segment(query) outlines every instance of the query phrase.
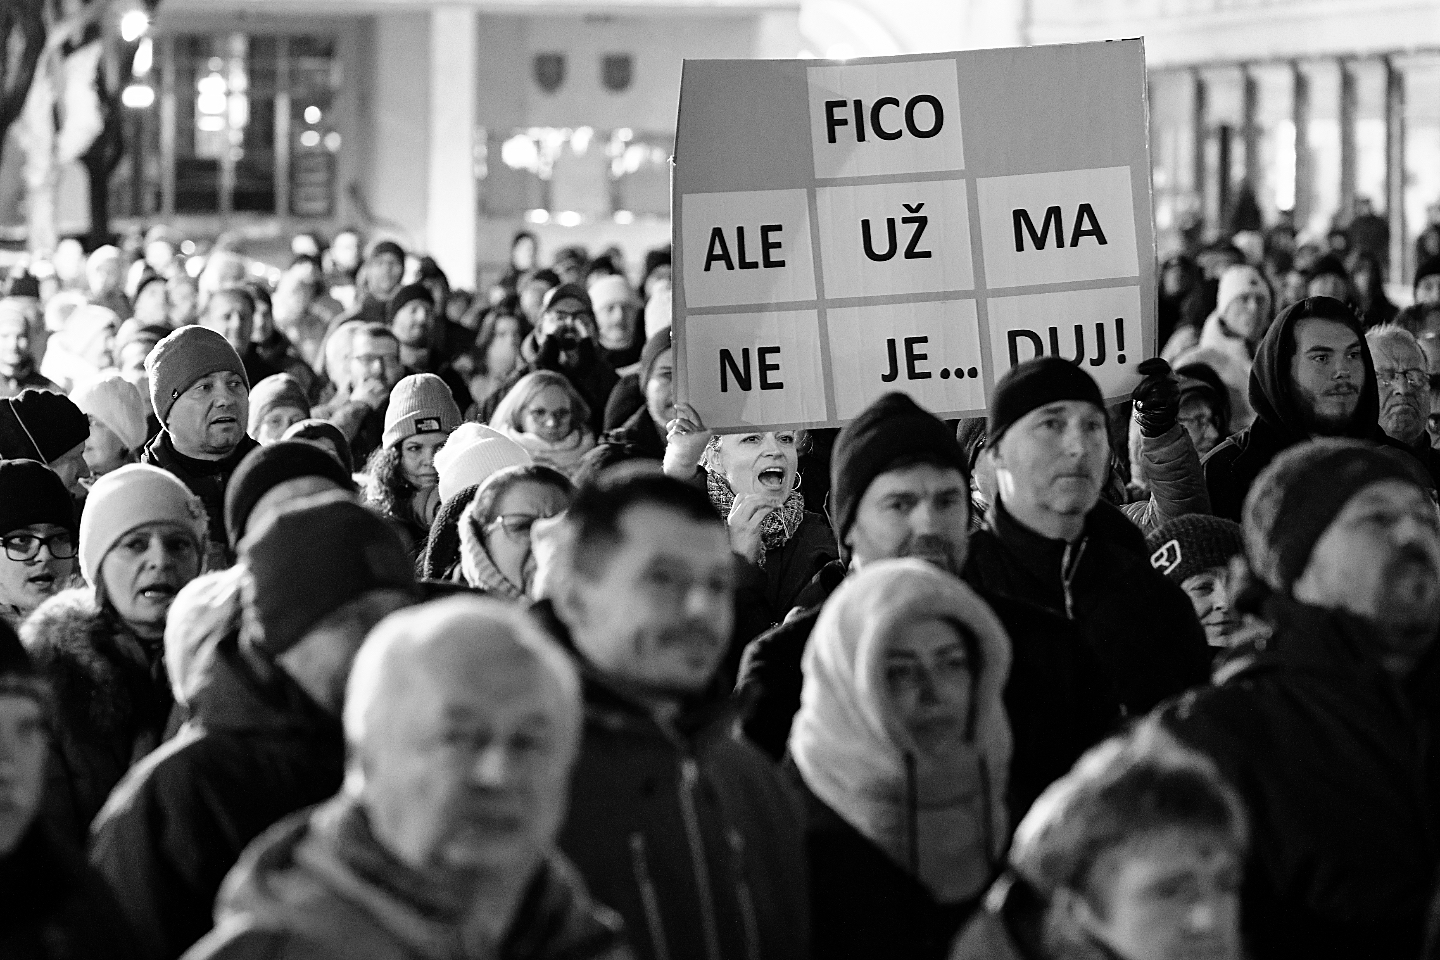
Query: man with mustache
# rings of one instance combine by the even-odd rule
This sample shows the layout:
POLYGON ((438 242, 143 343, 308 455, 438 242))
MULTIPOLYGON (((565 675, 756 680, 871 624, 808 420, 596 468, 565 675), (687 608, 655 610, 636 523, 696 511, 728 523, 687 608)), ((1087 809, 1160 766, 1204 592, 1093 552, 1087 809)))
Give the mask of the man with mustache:
POLYGON ((586 290, 577 284, 563 284, 548 291, 542 304, 540 318, 534 329, 520 344, 520 362, 480 405, 478 420, 488 423, 500 402, 514 385, 526 375, 537 370, 552 370, 565 376, 588 403, 592 412, 589 427, 596 436, 604 432, 604 413, 609 396, 619 379, 598 343, 599 335, 593 305, 586 290))
POLYGON ((1161 701, 1208 681, 1210 658, 1203 631, 1185 594, 1151 566, 1142 533, 1120 510, 1099 496, 1110 473, 1108 423, 1098 383, 1077 365, 1057 357, 1042 357, 1015 366, 997 382, 990 403, 985 456, 994 468, 998 495, 983 527, 973 535, 964 577, 988 593, 1031 603, 1073 623, 1105 666, 1109 683, 1128 715, 1143 714, 1161 701))
POLYGON ((1440 726, 1440 664, 1435 641, 1440 624, 1440 521, 1424 471, 1408 455, 1351 439, 1320 439, 1287 449, 1257 478, 1245 504, 1243 532, 1252 585, 1243 593, 1245 612, 1258 613, 1275 631, 1268 640, 1232 650, 1215 687, 1198 690, 1163 708, 1160 717, 1180 737, 1213 758, 1247 803, 1254 835, 1241 906, 1251 954, 1257 960, 1329 957, 1399 957, 1419 955, 1433 880, 1440 860, 1434 792, 1440 781, 1440 757, 1432 747, 1440 726))
POLYGON ((847 574, 884 559, 914 556, 967 581, 994 610, 1012 641, 1012 665, 1004 699, 1013 735, 1009 806, 1017 821, 1045 787, 1068 770, 1080 754, 1108 733, 1120 710, 1100 662, 1072 623, 1025 600, 996 595, 965 571, 971 542, 968 462, 950 428, 903 393, 883 395, 839 432, 832 454, 830 513, 845 557, 824 567, 802 594, 785 622, 756 638, 745 649, 736 690, 746 705, 743 732, 777 761, 786 749, 793 717, 800 706, 802 657, 823 604, 847 574))
POLYGON ((550 594, 533 611, 574 654, 582 677, 585 725, 561 847, 579 869, 594 897, 622 914, 636 960, 710 960, 737 957, 778 960, 809 957, 805 861, 800 810, 779 769, 749 744, 730 735, 734 715, 715 676, 730 643, 737 570, 725 527, 704 491, 663 475, 655 465, 638 463, 617 465, 581 487, 567 513, 570 539, 550 594))
POLYGON ((1400 448, 1405 444, 1387 437, 1379 424, 1380 404, 1373 360, 1359 320, 1346 303, 1324 296, 1304 299, 1282 310, 1259 345, 1250 374, 1248 399, 1256 414, 1256 421, 1218 446, 1202 461, 1214 515, 1239 522, 1248 491, 1256 478, 1281 451, 1314 437, 1347 437, 1400 448))
POLYGON ((206 570, 228 566, 234 561, 224 523, 225 490, 237 466, 259 443, 247 434, 250 383, 240 356, 222 334, 201 326, 186 326, 163 338, 145 359, 152 403, 163 430, 144 449, 139 462, 165 469, 181 480, 204 504, 210 523, 205 555, 206 570))
POLYGON ((1367 331, 1365 339, 1373 357, 1380 402, 1379 424, 1387 436, 1405 445, 1427 471, 1433 481, 1440 485, 1440 452, 1433 450, 1426 427, 1431 405, 1432 394, 1426 356, 1418 341, 1410 331, 1394 324, 1382 324, 1367 331))

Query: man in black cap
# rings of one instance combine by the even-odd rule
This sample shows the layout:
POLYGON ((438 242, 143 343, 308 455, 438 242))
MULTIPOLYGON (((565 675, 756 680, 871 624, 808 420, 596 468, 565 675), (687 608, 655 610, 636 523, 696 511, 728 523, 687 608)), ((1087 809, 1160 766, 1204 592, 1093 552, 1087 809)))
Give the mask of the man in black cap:
POLYGON ((386 239, 373 243, 357 269, 354 304, 330 320, 329 329, 330 333, 347 321, 358 320, 368 323, 387 323, 387 305, 400 288, 405 266, 406 252, 396 241, 386 239))
POLYGON ((0 876, 0 955, 10 960, 66 957, 123 960, 135 957, 131 935, 109 889, 75 851, 55 840, 37 817, 44 788, 50 719, 51 693, 35 671, 13 629, 0 620, 0 758, 0 876))
MULTIPOLYGON (((831 458, 831 519, 846 558, 829 564, 812 581, 785 622, 751 641, 745 652, 736 689, 749 708, 742 727, 749 738, 777 760, 784 753, 802 685, 801 658, 823 604, 848 572, 885 558, 918 557, 958 577, 963 576, 969 545, 969 480, 965 455, 947 426, 903 393, 884 395, 840 431, 831 458)), ((1012 669, 1005 696, 1014 738, 1010 806, 1017 821, 1046 785, 1068 770, 1080 753, 1107 734, 1119 711, 1101 665, 1070 623, 1025 601, 996 596, 965 576, 991 605, 1012 639, 1012 669)))
POLYGON ((331 797, 340 787, 345 753, 340 725, 343 693, 350 666, 365 636, 383 617, 419 599, 413 571, 398 533, 347 495, 333 491, 298 501, 250 533, 241 547, 243 619, 239 631, 211 631, 200 644, 181 650, 168 638, 171 682, 189 717, 188 724, 118 787, 92 826, 91 860, 113 887, 148 959, 174 959, 211 929, 213 902, 223 879, 249 841, 289 813, 331 797))
POLYGON ((1304 440, 1323 436, 1351 438, 1403 448, 1402 444, 1386 437, 1379 424, 1379 396, 1372 356, 1359 321, 1349 305, 1328 297, 1310 297, 1285 308, 1272 324, 1258 348, 1249 378, 1249 401, 1257 416, 1254 423, 1215 448, 1203 463, 1213 514, 1239 522, 1246 495, 1257 476, 1281 451, 1304 440))
POLYGON ((600 348, 594 312, 587 292, 577 284, 564 284, 548 291, 542 305, 540 319, 535 328, 520 344, 520 363, 481 403, 479 420, 488 422, 502 399, 522 377, 537 370, 550 370, 564 375, 588 403, 592 412, 589 428, 597 436, 604 431, 604 413, 608 399, 619 378, 600 348))
POLYGON ((430 289, 421 282, 399 287, 386 306, 387 321, 400 346, 400 359, 406 374, 433 373, 441 377, 452 392, 460 409, 464 410, 473 402, 466 379, 453 369, 440 346, 443 339, 437 326, 436 304, 430 289))
POLYGON ((57 392, 31 387, 10 398, 0 399, 0 459, 27 459, 42 462, 59 476, 75 501, 83 501, 86 491, 80 482, 92 476, 84 457, 84 448, 90 433, 89 419, 69 397, 57 392))
POLYGON ((984 527, 973 536, 965 571, 966 580, 994 595, 1035 604, 1075 624, 1105 666, 1117 697, 1129 715, 1141 715, 1165 699, 1208 681, 1210 659, 1203 631, 1185 594, 1150 567, 1142 533, 1120 510, 1099 497, 1110 471, 1108 424, 1099 387, 1089 373, 1058 357, 1042 357, 1014 367, 997 382, 990 406, 986 455, 995 469, 997 495, 984 527))
POLYGON ((1161 719, 1183 740, 1209 755, 1245 798, 1254 837, 1241 901, 1243 920, 1255 960, 1418 956, 1440 851, 1439 756, 1432 745, 1440 731, 1440 662, 1435 641, 1440 625, 1440 524, 1425 473, 1410 456, 1354 440, 1324 439, 1297 444, 1279 455, 1254 483, 1245 506, 1243 533, 1252 583, 1242 596, 1247 611, 1257 613, 1275 629, 1270 641, 1237 650, 1218 686, 1192 692, 1161 710, 1161 719))

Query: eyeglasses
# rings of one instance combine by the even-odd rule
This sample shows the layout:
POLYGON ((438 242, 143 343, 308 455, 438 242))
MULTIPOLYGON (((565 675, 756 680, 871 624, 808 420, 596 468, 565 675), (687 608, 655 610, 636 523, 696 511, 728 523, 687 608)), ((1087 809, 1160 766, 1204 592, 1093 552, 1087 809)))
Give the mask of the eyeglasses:
POLYGON ((566 408, 551 410, 543 408, 524 410, 525 416, 544 423, 551 423, 562 424, 570 421, 572 417, 571 411, 566 408))
POLYGON ((534 525, 538 521, 551 518, 554 514, 541 515, 522 513, 501 514, 492 520, 484 529, 488 532, 498 526, 502 528, 506 535, 517 540, 528 538, 534 525))
POLYGON ((20 562, 32 560, 38 555, 42 545, 48 549, 52 557, 58 559, 69 559, 77 556, 77 545, 70 532, 62 532, 46 537, 25 533, 18 533, 0 538, 0 542, 8 559, 20 562))
POLYGON ((552 309, 549 313, 559 320, 575 323, 582 323, 592 319, 592 314, 587 311, 571 311, 552 309))
POLYGON ((1399 385, 1399 381, 1403 381, 1405 385, 1414 390, 1421 390, 1430 384, 1430 376, 1427 371, 1412 368, 1401 371, 1376 371, 1377 381, 1393 388, 1399 385))

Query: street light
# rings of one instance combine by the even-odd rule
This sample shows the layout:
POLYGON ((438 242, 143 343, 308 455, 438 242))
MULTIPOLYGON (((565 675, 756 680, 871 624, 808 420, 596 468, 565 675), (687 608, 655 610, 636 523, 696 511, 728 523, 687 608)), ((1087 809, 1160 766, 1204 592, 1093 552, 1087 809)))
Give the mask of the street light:
POLYGON ((120 20, 120 30, 121 38, 127 43, 133 43, 148 31, 150 24, 149 16, 144 10, 132 9, 123 14, 120 20))

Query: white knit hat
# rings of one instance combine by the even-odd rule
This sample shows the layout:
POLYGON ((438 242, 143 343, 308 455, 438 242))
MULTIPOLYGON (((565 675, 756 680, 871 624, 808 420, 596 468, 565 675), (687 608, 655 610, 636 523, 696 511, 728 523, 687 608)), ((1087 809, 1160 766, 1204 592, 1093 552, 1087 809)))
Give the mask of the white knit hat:
POLYGON ((1271 300, 1269 288, 1258 269, 1247 264, 1240 264, 1229 267, 1222 273, 1217 291, 1216 312, 1223 315, 1226 309, 1235 298, 1246 293, 1262 293, 1267 300, 1271 300))
POLYGON ((442 503, 468 487, 480 483, 499 470, 515 466, 529 466, 534 462, 528 451, 512 439, 486 425, 477 423, 465 423, 451 433, 445 445, 435 454, 434 464, 439 476, 438 492, 442 503))
POLYGON ((174 475, 157 467, 141 464, 129 464, 103 476, 90 489, 81 520, 79 538, 79 556, 81 569, 87 583, 97 586, 101 561, 119 539, 134 529, 151 523, 166 522, 177 524, 194 535, 197 546, 202 552, 207 536, 207 516, 201 501, 174 475))
POLYGON ((388 447, 416 434, 430 432, 450 432, 462 423, 462 415, 450 389, 440 377, 429 372, 406 376, 392 389, 385 415, 382 439, 383 446, 388 447))
POLYGON ((86 414, 98 420, 118 437, 128 451, 138 451, 146 443, 148 431, 144 403, 136 386, 124 379, 117 373, 111 373, 77 389, 71 395, 71 399, 86 414))

